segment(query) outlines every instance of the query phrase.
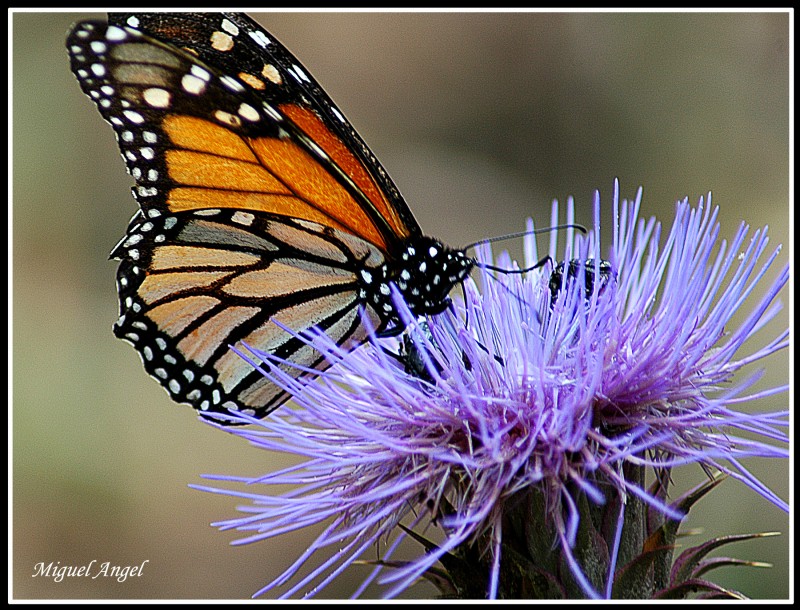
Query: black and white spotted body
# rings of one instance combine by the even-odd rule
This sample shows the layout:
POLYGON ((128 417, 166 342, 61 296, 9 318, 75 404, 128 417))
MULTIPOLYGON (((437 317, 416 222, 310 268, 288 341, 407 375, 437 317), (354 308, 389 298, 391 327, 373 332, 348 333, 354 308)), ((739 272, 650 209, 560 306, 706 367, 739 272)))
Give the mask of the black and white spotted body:
POLYGON ((447 296, 454 286, 462 282, 473 268, 475 261, 462 251, 449 248, 434 238, 422 237, 408 241, 401 254, 395 261, 382 265, 377 274, 364 268, 361 272, 361 286, 358 296, 377 310, 384 321, 384 335, 397 335, 406 326, 398 319, 389 284, 395 284, 412 313, 417 316, 433 315, 443 312, 451 303, 447 296))

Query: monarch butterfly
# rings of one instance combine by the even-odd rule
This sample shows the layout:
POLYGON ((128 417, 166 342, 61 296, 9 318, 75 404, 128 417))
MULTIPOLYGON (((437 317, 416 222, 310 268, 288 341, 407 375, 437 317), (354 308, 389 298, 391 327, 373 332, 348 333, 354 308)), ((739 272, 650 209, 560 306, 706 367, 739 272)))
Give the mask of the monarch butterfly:
POLYGON ((408 206, 381 165, 321 87, 291 53, 247 15, 236 13, 111 13, 107 22, 88 21, 76 24, 66 39, 72 70, 83 89, 115 131, 121 152, 135 183, 132 192, 140 207, 110 257, 121 260, 116 277, 121 311, 113 332, 137 348, 146 369, 176 402, 190 404, 204 414, 237 411, 262 417, 286 401, 286 394, 230 348, 251 345, 304 369, 324 368, 324 357, 274 321, 299 332, 316 325, 349 349, 367 340, 360 313, 364 311, 380 334, 399 334, 404 329, 391 298, 390 283, 395 284, 416 316, 438 314, 449 306, 448 292, 468 275, 476 262, 465 253, 424 235, 408 206))

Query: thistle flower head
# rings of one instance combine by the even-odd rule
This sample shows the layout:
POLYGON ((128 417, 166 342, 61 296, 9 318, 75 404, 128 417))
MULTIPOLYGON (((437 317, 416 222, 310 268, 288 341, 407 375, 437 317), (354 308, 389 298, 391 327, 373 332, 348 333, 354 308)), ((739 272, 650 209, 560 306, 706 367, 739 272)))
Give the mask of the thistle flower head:
MULTIPOLYGON (((690 463, 731 476, 782 508, 787 504, 747 471, 740 459, 753 456, 787 458, 786 413, 746 414, 737 407, 786 387, 747 394, 758 376, 732 381, 736 371, 788 345, 788 331, 745 354, 742 347, 778 310, 777 295, 788 279, 788 264, 737 326, 731 323, 778 254, 766 255, 767 232, 742 226, 730 242, 720 241, 716 209, 702 199, 698 207, 679 202, 672 228, 665 236, 658 221, 639 219, 640 193, 634 202, 614 201, 611 251, 601 252, 597 230, 586 237, 569 233, 563 254, 552 240, 549 258, 568 262, 554 279, 550 262, 525 275, 482 275, 477 283, 468 278, 456 307, 419 324, 395 294, 408 329, 406 341, 377 339, 350 353, 344 352, 319 331, 305 337, 334 364, 314 383, 303 385, 274 366, 269 375, 292 393, 297 407, 281 409, 264 421, 240 418, 253 426, 227 430, 262 448, 302 456, 302 463, 255 479, 222 476, 211 478, 249 484, 248 491, 202 488, 250 499, 246 516, 216 524, 248 534, 239 543, 255 542, 318 523, 327 524, 314 543, 261 592, 280 586, 285 597, 319 591, 380 542, 387 542, 381 558, 354 597, 376 578, 393 597, 424 576, 460 597, 616 597, 624 575, 628 587, 648 548, 670 548, 669 523, 679 523, 691 501, 670 502, 666 492, 669 469, 690 463), (421 544, 419 556, 402 562, 393 558, 399 543, 409 536, 421 544), (633 543, 630 522, 638 517, 649 524, 633 543), (315 553, 327 558, 311 571, 302 568, 315 553), (270 490, 287 484, 292 491, 270 494, 270 490)), ((648 596, 675 586, 674 575, 651 565, 648 596)), ((479 260, 510 268, 507 257, 494 262, 487 247, 479 252, 479 260)), ((528 267, 538 260, 534 240, 525 243, 528 267)))

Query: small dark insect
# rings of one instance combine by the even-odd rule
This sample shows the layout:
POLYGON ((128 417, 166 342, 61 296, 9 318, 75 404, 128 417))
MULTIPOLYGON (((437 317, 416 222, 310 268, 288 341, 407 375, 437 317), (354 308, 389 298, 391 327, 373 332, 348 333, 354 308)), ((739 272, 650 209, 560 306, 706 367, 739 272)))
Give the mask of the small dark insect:
MULTIPOLYGON (((403 363, 405 372, 410 375, 428 382, 433 382, 433 378, 429 371, 424 357, 421 352, 425 349, 422 344, 416 343, 407 331, 403 336, 398 357, 399 361, 403 363)), ((435 343, 427 322, 423 320, 419 322, 420 330, 435 347, 435 343)), ((441 367, 433 356, 429 355, 429 359, 432 365, 437 371, 441 372, 441 367)))
MULTIPOLYGON (((551 274, 549 282, 549 287, 551 295, 551 307, 555 304, 559 291, 565 286, 565 282, 574 279, 579 275, 581 267, 581 259, 571 259, 568 264, 565 260, 558 263, 551 274), (564 278, 565 266, 567 278, 564 278)), ((585 271, 585 299, 590 299, 594 291, 596 282, 595 273, 595 259, 589 258, 582 263, 585 271)), ((601 259, 598 266, 599 274, 599 288, 601 289, 608 284, 609 280, 613 280, 616 275, 609 261, 601 259)))

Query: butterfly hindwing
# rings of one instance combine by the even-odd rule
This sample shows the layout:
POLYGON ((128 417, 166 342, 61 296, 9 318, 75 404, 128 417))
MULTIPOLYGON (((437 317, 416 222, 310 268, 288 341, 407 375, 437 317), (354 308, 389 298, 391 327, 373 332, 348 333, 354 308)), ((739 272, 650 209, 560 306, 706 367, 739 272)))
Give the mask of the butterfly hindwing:
MULTIPOLYGON (((361 239, 311 222, 258 213, 217 209, 186 212, 149 219, 140 214, 133 218, 127 234, 111 254, 121 259, 117 280, 122 313, 114 328, 116 335, 132 343, 141 354, 146 370, 165 387, 174 400, 190 404, 204 412, 249 410, 260 417, 282 402, 285 394, 229 347, 233 346, 267 371, 271 365, 260 361, 247 346, 275 355, 300 367, 313 368, 325 364, 321 355, 275 322, 299 332, 315 326, 325 330, 338 344, 354 346, 365 339, 356 296, 360 278, 354 272, 356 262, 373 271, 384 261, 379 251, 361 239)), ((367 306, 366 312, 379 324, 378 315, 367 306)), ((299 377, 299 368, 290 373, 299 377)))

